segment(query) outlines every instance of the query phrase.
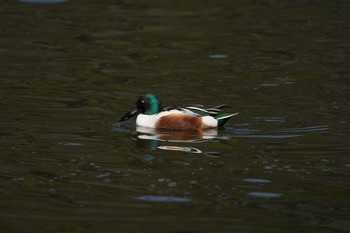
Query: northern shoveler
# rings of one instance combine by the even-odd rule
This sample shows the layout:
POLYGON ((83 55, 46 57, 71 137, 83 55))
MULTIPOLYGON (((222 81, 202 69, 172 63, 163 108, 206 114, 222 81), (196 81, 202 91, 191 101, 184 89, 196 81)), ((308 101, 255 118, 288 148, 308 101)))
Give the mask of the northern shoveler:
POLYGON ((202 106, 189 106, 169 107, 163 108, 159 98, 152 94, 147 94, 147 95, 140 97, 136 102, 135 106, 119 120, 119 122, 127 120, 133 116, 138 115, 135 123, 139 126, 160 129, 190 130, 198 130, 214 128, 222 126, 232 117, 239 113, 230 114, 220 113, 222 108, 226 105, 221 105, 209 108, 202 108, 202 106))

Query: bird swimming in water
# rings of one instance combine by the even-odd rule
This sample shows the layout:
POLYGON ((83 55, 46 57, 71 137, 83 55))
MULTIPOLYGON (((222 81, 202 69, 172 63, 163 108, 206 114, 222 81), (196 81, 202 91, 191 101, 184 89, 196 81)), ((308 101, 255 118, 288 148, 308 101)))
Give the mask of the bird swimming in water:
POLYGON ((224 125, 229 119, 238 114, 238 113, 229 114, 227 113, 220 113, 222 108, 227 105, 221 105, 209 108, 204 108, 201 106, 187 106, 169 107, 163 108, 163 107, 158 97, 152 94, 147 94, 147 95, 140 97, 136 102, 135 106, 120 119, 119 122, 125 121, 134 116, 137 115, 136 121, 136 125, 146 127, 157 129, 189 130, 202 130, 220 127, 224 125))

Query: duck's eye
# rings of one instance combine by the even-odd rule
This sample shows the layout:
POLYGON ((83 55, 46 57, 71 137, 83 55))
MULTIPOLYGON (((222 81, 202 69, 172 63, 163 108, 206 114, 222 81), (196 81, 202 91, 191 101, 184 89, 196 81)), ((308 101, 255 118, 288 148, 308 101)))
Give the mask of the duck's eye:
POLYGON ((141 103, 144 104, 145 102, 144 98, 143 100, 142 98, 141 103))

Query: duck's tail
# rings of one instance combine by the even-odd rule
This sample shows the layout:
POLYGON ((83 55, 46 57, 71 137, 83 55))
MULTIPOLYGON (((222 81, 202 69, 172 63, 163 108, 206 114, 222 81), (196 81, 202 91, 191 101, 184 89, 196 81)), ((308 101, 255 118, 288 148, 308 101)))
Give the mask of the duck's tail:
POLYGON ((238 113, 231 114, 225 113, 221 114, 220 114, 214 117, 214 118, 218 120, 218 126, 220 127, 224 125, 229 119, 238 114, 238 113))

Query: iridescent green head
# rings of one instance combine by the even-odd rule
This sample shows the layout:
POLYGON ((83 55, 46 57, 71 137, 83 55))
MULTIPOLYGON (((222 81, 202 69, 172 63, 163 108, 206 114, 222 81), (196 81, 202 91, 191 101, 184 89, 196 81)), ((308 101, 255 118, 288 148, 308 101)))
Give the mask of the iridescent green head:
POLYGON ((157 114, 162 111, 163 111, 163 107, 159 99, 159 98, 152 94, 147 94, 147 95, 140 97, 137 101, 133 109, 131 110, 122 117, 119 121, 123 121, 127 120, 131 117, 140 113, 148 115, 152 115, 157 114))

